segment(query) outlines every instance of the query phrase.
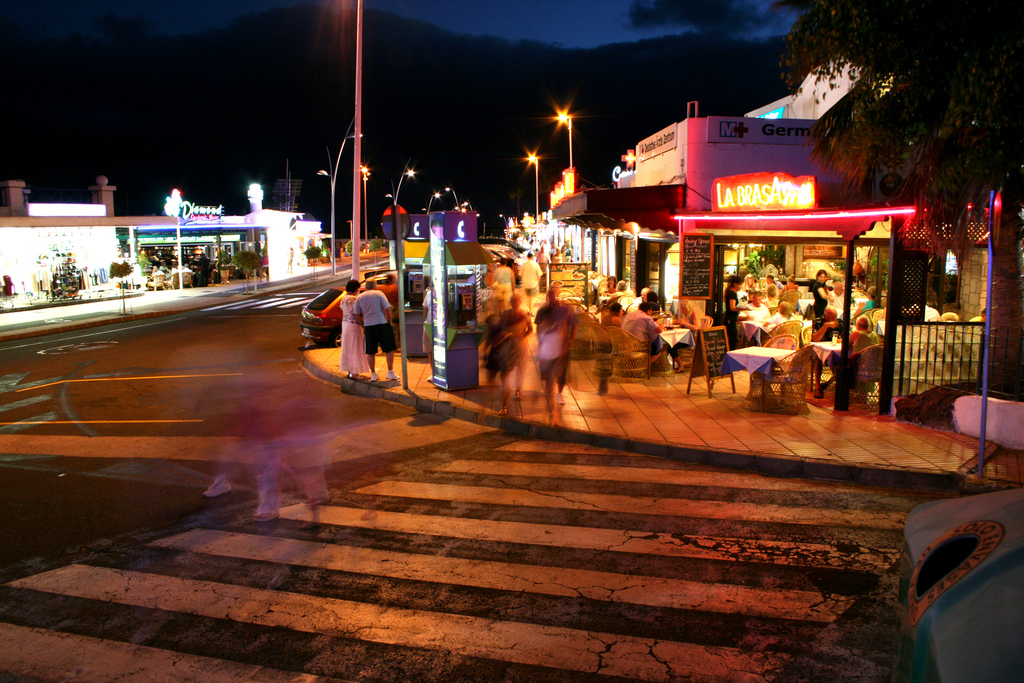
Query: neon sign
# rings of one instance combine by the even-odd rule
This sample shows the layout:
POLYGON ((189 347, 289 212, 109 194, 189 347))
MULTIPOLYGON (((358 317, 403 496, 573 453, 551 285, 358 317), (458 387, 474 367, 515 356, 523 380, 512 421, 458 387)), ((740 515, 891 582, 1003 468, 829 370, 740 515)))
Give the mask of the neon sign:
POLYGON ((554 189, 550 194, 550 204, 552 208, 558 206, 564 198, 575 194, 576 178, 576 172, 575 168, 564 169, 562 175, 562 181, 555 184, 554 189))
POLYGON ((171 195, 165 198, 165 204, 164 211, 165 215, 177 217, 183 221, 198 220, 213 220, 223 216, 224 209, 223 205, 215 207, 211 206, 200 206, 188 201, 182 200, 180 190, 174 189, 171 195))
POLYGON ((797 178, 785 173, 755 173, 720 178, 716 178, 713 184, 712 201, 712 210, 725 212, 750 211, 796 210, 814 208, 816 204, 816 180, 814 176, 801 176, 797 178))

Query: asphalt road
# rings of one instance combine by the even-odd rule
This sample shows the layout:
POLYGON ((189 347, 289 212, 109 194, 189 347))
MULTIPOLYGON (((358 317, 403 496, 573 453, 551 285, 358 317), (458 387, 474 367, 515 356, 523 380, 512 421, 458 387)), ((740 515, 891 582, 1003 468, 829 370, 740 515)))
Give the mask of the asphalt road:
POLYGON ((339 680, 438 681, 694 680, 753 681, 889 680, 896 626, 894 605, 903 519, 928 494, 772 478, 578 446, 529 441, 390 404, 354 398, 307 377, 300 368, 299 304, 279 298, 0 346, 0 629, 0 680, 294 680, 296 673, 339 680), (256 473, 266 448, 285 453, 282 517, 269 523, 254 522, 256 473), (296 484, 311 452, 326 456, 329 497, 317 529, 301 528, 310 515, 296 484), (229 473, 233 491, 208 500, 201 493, 217 472, 229 473))

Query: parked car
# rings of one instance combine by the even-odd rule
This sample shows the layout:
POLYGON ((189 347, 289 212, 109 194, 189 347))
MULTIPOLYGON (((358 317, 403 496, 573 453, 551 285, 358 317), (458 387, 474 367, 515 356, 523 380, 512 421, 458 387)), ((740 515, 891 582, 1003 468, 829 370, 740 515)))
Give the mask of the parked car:
POLYGON ((485 243, 481 245, 496 259, 502 260, 511 259, 513 263, 513 271, 518 281, 520 270, 520 265, 526 258, 514 250, 504 245, 485 243))
MULTIPOLYGON (((326 290, 306 305, 302 310, 300 316, 300 327, 302 336, 321 346, 337 346, 340 342, 342 315, 340 307, 340 300, 345 291, 344 287, 337 287, 326 290)), ((365 283, 372 278, 379 284, 384 282, 389 275, 397 273, 395 270, 379 270, 366 271, 361 281, 360 292, 365 291, 365 283)))

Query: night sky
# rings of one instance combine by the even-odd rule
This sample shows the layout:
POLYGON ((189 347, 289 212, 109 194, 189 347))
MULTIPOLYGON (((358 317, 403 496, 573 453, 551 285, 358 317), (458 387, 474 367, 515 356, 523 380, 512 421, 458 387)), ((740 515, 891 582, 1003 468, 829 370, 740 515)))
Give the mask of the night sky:
MULTIPOLYGON (((499 4, 465 0, 367 0, 364 67, 364 159, 373 171, 367 189, 371 226, 388 200, 384 196, 407 162, 420 173, 402 186, 401 201, 412 213, 420 210, 434 191, 450 185, 495 227, 498 215, 533 209, 534 177, 524 157, 535 150, 541 157, 541 202, 568 162, 567 133, 552 120, 557 108, 572 107, 575 163, 586 186, 606 186, 621 155, 641 139, 686 116, 686 102, 700 101, 700 115, 738 115, 788 94, 779 68, 784 33, 792 21, 769 11, 767 2, 658 0, 526 1, 499 4), (518 189, 524 194, 518 203, 508 195, 518 189)), ((245 187, 259 181, 267 192, 287 171, 304 183, 298 207, 325 221, 329 215, 329 182, 316 172, 328 166, 328 147, 335 155, 352 115, 352 13, 289 0, 153 0, 73 2, 66 0, 24 0, 0 7, 0 62, 7 66, 0 126, 8 133, 0 159, 0 176, 44 188, 86 188, 102 173, 118 188, 114 204, 119 214, 156 214, 173 187, 198 204, 224 204, 229 213, 246 212, 245 187)), ((339 217, 351 214, 351 148, 342 157, 337 203, 339 217)))

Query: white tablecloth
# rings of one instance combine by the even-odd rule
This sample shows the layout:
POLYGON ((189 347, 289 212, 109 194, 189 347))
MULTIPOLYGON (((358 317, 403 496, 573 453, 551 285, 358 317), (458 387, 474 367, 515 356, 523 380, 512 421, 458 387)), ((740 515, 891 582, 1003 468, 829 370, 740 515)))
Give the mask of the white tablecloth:
POLYGON ((808 315, 808 311, 813 311, 814 299, 800 299, 797 303, 797 309, 800 314, 806 316, 808 315))
POLYGON ((767 373, 771 371, 774 362, 792 354, 793 350, 759 347, 750 347, 727 352, 721 367, 721 374, 728 374, 740 370, 746 370, 751 373, 758 372, 767 373))
POLYGON ((882 337, 886 336, 885 335, 885 322, 884 318, 881 318, 877 321, 875 330, 876 334, 882 337))
POLYGON ((841 343, 821 342, 813 342, 811 345, 815 354, 823 364, 833 367, 840 360, 841 352, 841 343))
POLYGON ((745 338, 752 340, 756 338, 759 331, 763 331, 767 332, 764 328, 762 323, 750 321, 740 321, 740 329, 745 338))
POLYGON ((693 332, 687 328, 674 328, 672 329, 667 329, 661 332, 660 336, 670 348, 681 342, 685 346, 691 347, 694 345, 693 336, 693 332))

